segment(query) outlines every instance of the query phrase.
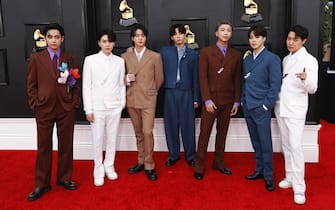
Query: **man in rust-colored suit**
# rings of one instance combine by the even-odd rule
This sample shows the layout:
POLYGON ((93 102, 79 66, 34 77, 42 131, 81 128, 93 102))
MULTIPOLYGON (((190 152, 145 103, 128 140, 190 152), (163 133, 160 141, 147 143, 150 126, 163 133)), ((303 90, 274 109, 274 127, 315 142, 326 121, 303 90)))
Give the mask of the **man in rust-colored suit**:
POLYGON ((224 159, 224 152, 227 132, 229 124, 230 116, 237 114, 240 99, 241 85, 241 63, 240 52, 230 47, 228 43, 232 35, 232 25, 226 21, 222 21, 217 24, 215 32, 217 39, 217 44, 201 49, 199 63, 199 76, 201 96, 203 102, 203 106, 201 116, 201 121, 197 152, 195 158, 195 168, 194 177, 199 180, 203 179, 205 168, 205 160, 209 139, 215 119, 217 119, 216 129, 217 131, 215 145, 214 162, 213 160, 212 168, 219 171, 224 174, 229 175, 233 172, 226 166, 224 159))
POLYGON ((144 170, 148 179, 152 181, 156 180, 158 177, 156 173, 154 161, 152 156, 153 154, 154 143, 153 132, 157 97, 158 91, 163 82, 163 67, 161 58, 159 54, 148 49, 145 46, 147 34, 147 30, 143 25, 137 24, 131 29, 131 37, 135 47, 130 51, 121 55, 125 59, 126 69, 127 90, 126 97, 126 102, 127 110, 130 116, 134 129, 136 137, 136 141, 138 152, 138 159, 136 165, 128 169, 128 173, 133 174, 144 170))
POLYGON ((43 31, 48 46, 45 50, 32 54, 29 61, 27 80, 27 92, 30 107, 35 113, 37 128, 37 153, 35 173, 35 187, 28 197, 28 201, 33 201, 39 198, 45 193, 51 190, 50 184, 52 164, 52 141, 53 129, 55 122, 57 127, 58 146, 57 185, 64 187, 67 190, 73 190, 77 189, 76 183, 71 181, 73 166, 73 135, 76 110, 80 104, 80 88, 77 81, 70 76, 66 78, 66 73, 61 75, 59 70, 56 68, 64 62, 68 64, 71 68, 78 68, 77 59, 75 55, 65 52, 61 50, 61 45, 64 40, 64 30, 59 24, 55 23, 46 26, 43 31), (74 79, 69 84, 71 78, 74 79))

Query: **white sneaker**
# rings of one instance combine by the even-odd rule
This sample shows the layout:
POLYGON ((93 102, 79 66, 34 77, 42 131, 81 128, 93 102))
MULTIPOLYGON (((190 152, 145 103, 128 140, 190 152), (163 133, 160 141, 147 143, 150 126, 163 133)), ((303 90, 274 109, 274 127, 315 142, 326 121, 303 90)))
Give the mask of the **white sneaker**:
POLYGON ((305 204, 306 200, 306 198, 304 194, 305 193, 294 193, 294 201, 295 203, 300 205, 305 204))
POLYGON ((105 169, 106 176, 109 178, 107 179, 114 180, 118 179, 118 174, 114 171, 116 170, 110 169, 105 169))
POLYGON ((104 184, 104 178, 94 178, 94 185, 97 186, 103 186, 104 184))
POLYGON ((292 183, 291 182, 286 180, 287 179, 283 179, 283 180, 279 182, 278 186, 283 189, 291 188, 292 187, 292 183))

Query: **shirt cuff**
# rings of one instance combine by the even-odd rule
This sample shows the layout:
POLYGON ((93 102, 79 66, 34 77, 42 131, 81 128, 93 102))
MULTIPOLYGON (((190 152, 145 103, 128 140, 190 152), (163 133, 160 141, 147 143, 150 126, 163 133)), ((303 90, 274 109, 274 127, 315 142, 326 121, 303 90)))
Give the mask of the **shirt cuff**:
POLYGON ((240 106, 240 102, 234 102, 234 106, 238 106, 239 107, 240 106))
POLYGON ((213 104, 213 101, 209 99, 210 100, 207 100, 204 102, 206 106, 210 104, 213 104))

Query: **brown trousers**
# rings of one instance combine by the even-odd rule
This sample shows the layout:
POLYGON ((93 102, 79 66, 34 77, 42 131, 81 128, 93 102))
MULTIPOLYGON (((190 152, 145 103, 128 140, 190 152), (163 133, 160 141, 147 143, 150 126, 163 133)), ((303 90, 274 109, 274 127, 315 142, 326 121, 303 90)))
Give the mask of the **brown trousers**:
POLYGON ((197 152, 195 156, 195 161, 196 163, 195 168, 195 172, 204 173, 205 169, 205 160, 210 136, 215 119, 217 119, 216 130, 217 130, 215 144, 215 148, 214 159, 212 167, 219 169, 226 167, 224 160, 224 153, 227 133, 229 125, 231 108, 232 108, 232 104, 228 105, 219 105, 216 110, 214 114, 207 112, 205 106, 202 107, 200 131, 198 143, 197 152))
POLYGON ((37 131, 37 141, 38 139, 36 164, 35 173, 35 187, 39 187, 41 188, 46 187, 50 185, 51 174, 52 164, 52 141, 53 129, 55 122, 57 127, 58 149, 57 180, 62 181, 70 181, 72 177, 73 165, 73 143, 74 123, 76 114, 75 110, 65 111, 59 103, 56 103, 55 107, 52 112, 46 113, 41 110, 37 109, 35 116, 36 117, 37 131))
POLYGON ((139 109, 131 107, 127 107, 127 110, 130 116, 134 130, 135 134, 138 153, 138 164, 144 164, 144 168, 147 170, 151 170, 155 168, 153 157, 153 153, 154 143, 153 133, 155 113, 155 108, 149 108, 139 109))

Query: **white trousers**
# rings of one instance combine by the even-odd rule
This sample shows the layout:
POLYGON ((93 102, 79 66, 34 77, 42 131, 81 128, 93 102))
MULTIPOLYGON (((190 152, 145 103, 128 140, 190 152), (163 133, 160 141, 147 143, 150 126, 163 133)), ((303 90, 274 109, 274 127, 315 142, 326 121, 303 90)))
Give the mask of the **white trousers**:
POLYGON ((277 121, 279 126, 281 143, 285 161, 285 170, 286 180, 292 183, 293 191, 296 193, 305 193, 306 187, 304 178, 305 168, 304 155, 302 145, 302 139, 305 123, 305 119, 293 119, 285 117, 279 117, 277 114, 277 121))
POLYGON ((110 170, 114 171, 114 164, 116 149, 116 145, 119 126, 122 108, 116 108, 112 109, 104 110, 94 111, 94 121, 91 125, 93 146, 94 164, 94 173, 93 171, 94 178, 104 178, 106 170, 110 170), (105 140, 105 158, 103 162, 103 152, 104 138, 105 140))

